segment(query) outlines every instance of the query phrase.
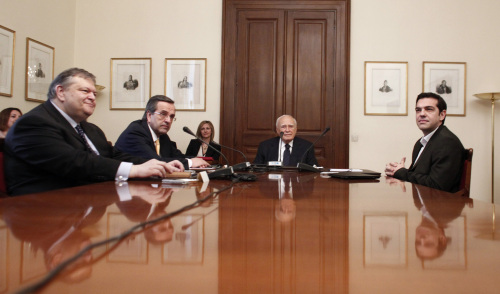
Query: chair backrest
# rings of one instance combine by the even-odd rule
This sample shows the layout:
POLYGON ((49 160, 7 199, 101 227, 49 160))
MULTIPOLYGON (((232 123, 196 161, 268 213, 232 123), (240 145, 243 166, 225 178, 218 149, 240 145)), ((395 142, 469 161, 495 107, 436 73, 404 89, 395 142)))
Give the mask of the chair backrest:
POLYGON ((464 150, 465 155, 464 156, 465 158, 464 163, 462 169, 462 174, 460 184, 460 191, 463 191, 463 195, 465 196, 469 196, 470 191, 471 171, 473 153, 473 149, 469 148, 464 150))

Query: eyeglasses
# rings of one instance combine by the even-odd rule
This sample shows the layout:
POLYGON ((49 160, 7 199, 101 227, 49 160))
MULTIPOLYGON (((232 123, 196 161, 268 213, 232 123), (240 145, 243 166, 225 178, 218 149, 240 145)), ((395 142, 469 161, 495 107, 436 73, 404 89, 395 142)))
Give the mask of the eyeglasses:
POLYGON ((176 119, 175 114, 171 114, 170 117, 167 112, 153 112, 153 113, 158 115, 160 118, 160 119, 164 120, 167 117, 169 117, 171 121, 176 121, 176 119))

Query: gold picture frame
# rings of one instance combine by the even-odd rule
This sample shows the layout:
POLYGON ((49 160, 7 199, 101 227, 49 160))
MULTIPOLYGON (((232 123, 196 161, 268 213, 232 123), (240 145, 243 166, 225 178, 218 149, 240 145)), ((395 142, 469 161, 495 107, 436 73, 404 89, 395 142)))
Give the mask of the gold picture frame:
POLYGON ((207 59, 205 58, 165 58, 165 95, 174 100, 177 111, 206 111, 206 87, 207 59))
POLYGON ((0 96, 12 97, 13 93, 13 81, 15 46, 15 31, 8 28, 0 25, 0 96))
POLYGON ((422 88, 423 92, 433 92, 441 95, 447 104, 447 116, 466 116, 466 62, 435 62, 423 61, 423 71, 422 88))
POLYGON ((144 110, 147 103, 151 95, 152 58, 111 58, 110 63, 110 70, 111 74, 110 83, 110 110, 144 110))
POLYGON ((404 116, 408 115, 408 62, 390 62, 366 61, 365 66, 364 113, 366 115, 393 116, 404 116))
POLYGON ((47 100, 47 94, 49 86, 54 77, 54 67, 55 51, 54 47, 48 45, 30 38, 26 38, 26 68, 25 79, 25 99, 29 101, 39 102, 43 102, 47 100))

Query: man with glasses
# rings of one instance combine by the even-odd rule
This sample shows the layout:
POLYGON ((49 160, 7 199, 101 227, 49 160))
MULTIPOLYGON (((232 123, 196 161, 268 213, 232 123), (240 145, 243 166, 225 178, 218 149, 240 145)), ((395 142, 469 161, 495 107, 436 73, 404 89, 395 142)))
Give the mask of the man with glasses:
POLYGON ((155 95, 149 99, 142 119, 134 121, 125 129, 119 137, 115 145, 118 150, 147 159, 156 159, 164 161, 178 160, 181 161, 186 169, 193 167, 205 167, 209 165, 207 162, 200 158, 187 159, 185 155, 178 149, 175 142, 170 140, 168 133, 175 119, 175 108, 173 100, 163 95, 155 95))
POLYGON ((253 163, 256 164, 266 164, 270 161, 281 161, 283 166, 296 166, 304 157, 304 163, 311 165, 319 165, 315 157, 313 147, 304 155, 306 151, 311 145, 312 143, 304 139, 296 137, 297 129, 297 122, 291 115, 283 115, 278 118, 276 122, 276 132, 279 136, 282 131, 283 133, 282 137, 275 137, 262 142, 259 145, 256 157, 253 163))

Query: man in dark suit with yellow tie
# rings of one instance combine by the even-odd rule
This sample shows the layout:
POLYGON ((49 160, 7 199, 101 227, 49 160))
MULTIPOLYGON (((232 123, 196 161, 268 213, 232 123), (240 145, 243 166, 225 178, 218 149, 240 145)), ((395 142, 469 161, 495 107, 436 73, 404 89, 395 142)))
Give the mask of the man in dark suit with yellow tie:
POLYGON ((412 155, 412 163, 408 169, 404 167, 405 161, 405 157, 399 162, 392 162, 386 165, 385 171, 386 175, 402 180, 450 192, 455 192, 459 190, 463 163, 465 158, 464 148, 458 137, 449 130, 444 124, 447 106, 443 98, 437 94, 433 93, 422 93, 418 95, 416 102, 416 123, 420 130, 422 130, 424 136, 419 140, 415 144, 412 155))
POLYGON ((21 117, 16 122, 9 132, 5 140, 5 165, 8 194, 15 195, 39 192, 87 184, 100 181, 117 180, 126 180, 130 178, 143 178, 155 176, 162 177, 168 173, 185 170, 179 161, 174 161, 167 163, 156 160, 147 160, 118 151, 109 144, 102 130, 95 125, 86 121, 88 117, 92 115, 96 106, 95 76, 85 70, 77 68, 71 68, 60 73, 49 86, 48 100, 21 117))
POLYGON ((193 167, 205 167, 209 165, 207 162, 200 158, 187 159, 185 155, 178 149, 176 144, 167 134, 175 120, 176 109, 173 100, 167 96, 159 95, 155 95, 149 99, 142 119, 133 121, 122 133, 119 137, 115 145, 118 150, 147 159, 156 159, 168 162, 175 159, 181 161, 186 169, 193 167))

